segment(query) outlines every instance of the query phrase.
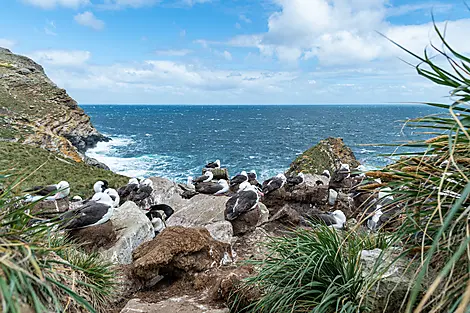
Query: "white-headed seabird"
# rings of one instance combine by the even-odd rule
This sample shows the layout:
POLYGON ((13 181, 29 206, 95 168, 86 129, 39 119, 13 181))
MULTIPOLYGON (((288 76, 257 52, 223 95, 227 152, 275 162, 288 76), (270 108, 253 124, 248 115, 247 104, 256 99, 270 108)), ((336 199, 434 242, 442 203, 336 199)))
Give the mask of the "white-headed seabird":
POLYGON ((58 200, 65 198, 70 194, 70 184, 66 181, 62 181, 57 184, 53 185, 41 186, 36 186, 32 188, 25 190, 25 192, 29 192, 35 196, 27 195, 24 201, 30 202, 34 202, 43 199, 47 201, 51 201, 58 200))
POLYGON ((108 182, 105 180, 100 180, 96 182, 93 187, 94 192, 97 193, 104 192, 107 188, 108 190, 108 182))
POLYGON ((122 187, 118 188, 117 192, 121 200, 121 204, 126 201, 129 196, 137 191, 139 187, 139 180, 136 178, 130 178, 127 185, 122 187))
POLYGON ((327 177, 329 180, 331 177, 329 170, 324 170, 321 175, 327 177))
POLYGON ((262 190, 265 195, 278 189, 282 188, 285 184, 287 180, 286 176, 281 173, 263 182, 262 190))
POLYGON ((136 202, 139 202, 144 200, 151 196, 151 195, 153 191, 153 183, 151 179, 146 179, 142 180, 137 191, 132 195, 131 196, 129 200, 136 202))
POLYGON ((376 209, 373 215, 367 219, 367 226, 370 230, 375 231, 381 226, 382 222, 381 218, 383 214, 383 211, 381 210, 382 206, 381 205, 377 205, 376 209))
POLYGON ((197 184, 195 188, 197 192, 205 194, 216 195, 221 195, 229 191, 229 186, 226 180, 220 179, 217 183, 213 182, 202 182, 197 184))
POLYGON ((217 159, 215 162, 211 162, 206 165, 205 164, 205 168, 219 168, 221 167, 220 162, 221 161, 217 159))
POLYGON ((115 208, 119 207, 120 203, 120 198, 118 193, 115 189, 111 188, 109 188, 105 190, 104 193, 108 194, 110 197, 112 199, 114 208, 115 208))
POLYGON ((345 214, 340 210, 335 210, 334 212, 330 213, 323 213, 314 215, 313 218, 318 220, 322 222, 327 226, 332 227, 336 229, 343 229, 345 224, 347 220, 345 214))
POLYGON ((226 220, 231 221, 236 219, 240 215, 256 208, 258 204, 259 200, 259 193, 255 186, 252 185, 247 182, 243 182, 239 187, 239 191, 226 202, 226 208, 224 213, 226 220))
POLYGON ((257 178, 257 174, 255 170, 251 170, 248 174, 247 172, 248 177, 248 181, 250 184, 260 188, 263 186, 258 182, 257 178))
POLYGON ((349 164, 341 164, 340 168, 335 171, 332 178, 333 182, 341 182, 345 179, 350 177, 350 168, 349 164))
POLYGON ((78 208, 67 212, 61 216, 61 219, 65 221, 64 229, 76 229, 89 227, 99 225, 104 223, 108 221, 111 217, 113 213, 113 202, 110 196, 107 194, 100 192, 101 193, 96 193, 90 201, 88 201, 78 208))
POLYGON ((154 228, 155 234, 156 235, 162 231, 166 228, 166 221, 174 212, 173 207, 172 209, 169 205, 163 204, 158 204, 150 207, 149 211, 146 214, 147 218, 148 217, 152 224, 154 228))
POLYGON ((296 176, 288 177, 286 181, 289 186, 295 186, 301 184, 305 181, 305 177, 303 173, 301 172, 296 176))
POLYGON ((233 177, 232 178, 230 181, 230 186, 233 187, 237 185, 239 185, 243 183, 244 182, 248 181, 248 175, 246 171, 242 171, 241 173, 233 177))
POLYGON ((193 180, 193 183, 197 184, 198 183, 204 182, 208 182, 212 181, 213 177, 213 173, 210 171, 206 171, 205 170, 204 175, 200 176, 193 180))

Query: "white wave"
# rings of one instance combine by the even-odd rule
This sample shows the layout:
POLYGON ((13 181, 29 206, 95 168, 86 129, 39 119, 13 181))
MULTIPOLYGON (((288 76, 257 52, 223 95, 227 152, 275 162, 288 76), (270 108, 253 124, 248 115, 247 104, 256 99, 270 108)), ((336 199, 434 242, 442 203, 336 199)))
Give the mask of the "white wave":
POLYGON ((127 146, 135 142, 133 139, 124 137, 113 137, 110 141, 106 142, 99 142, 96 147, 87 151, 87 156, 91 157, 96 158, 95 156, 103 154, 109 154, 115 152, 117 147, 120 147, 127 146))

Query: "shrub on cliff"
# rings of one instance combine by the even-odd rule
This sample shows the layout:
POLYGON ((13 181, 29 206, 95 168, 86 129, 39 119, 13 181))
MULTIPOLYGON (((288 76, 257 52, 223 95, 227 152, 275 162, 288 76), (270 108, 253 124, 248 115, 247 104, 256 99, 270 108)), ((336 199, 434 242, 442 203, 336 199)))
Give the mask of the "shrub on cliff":
MULTIPOLYGON (((103 312, 114 289, 114 279, 115 275, 111 265, 94 254, 89 255, 82 253, 76 245, 61 239, 61 235, 56 233, 52 230, 54 225, 43 223, 31 224, 33 216, 29 215, 29 210, 33 204, 24 205, 20 198, 15 198, 10 191, 20 182, 17 178, 12 185, 6 185, 0 189, 0 290, 1 312, 6 313, 37 312, 103 312)), ((0 185, 4 182, 8 175, 0 174, 0 185)))

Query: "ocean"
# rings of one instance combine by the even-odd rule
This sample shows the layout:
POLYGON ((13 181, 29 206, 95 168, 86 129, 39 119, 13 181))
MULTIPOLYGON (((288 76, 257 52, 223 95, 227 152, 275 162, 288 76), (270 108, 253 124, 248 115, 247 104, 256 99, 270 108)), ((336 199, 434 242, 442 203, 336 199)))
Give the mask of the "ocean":
POLYGON ((115 172, 132 177, 162 176, 177 181, 185 181, 188 176, 199 176, 203 165, 220 158, 223 167, 227 167, 231 176, 243 170, 256 170, 261 180, 285 171, 297 156, 322 139, 329 137, 342 137, 347 145, 351 147, 360 162, 370 168, 382 167, 392 160, 379 154, 394 153, 395 148, 379 146, 382 144, 398 143, 424 136, 417 129, 403 128, 404 122, 409 119, 437 113, 437 109, 422 105, 265 105, 261 106, 249 105, 100 105, 82 105, 95 127, 104 134, 112 138, 112 141, 99 143, 96 148, 87 151, 87 155, 105 163, 115 172))

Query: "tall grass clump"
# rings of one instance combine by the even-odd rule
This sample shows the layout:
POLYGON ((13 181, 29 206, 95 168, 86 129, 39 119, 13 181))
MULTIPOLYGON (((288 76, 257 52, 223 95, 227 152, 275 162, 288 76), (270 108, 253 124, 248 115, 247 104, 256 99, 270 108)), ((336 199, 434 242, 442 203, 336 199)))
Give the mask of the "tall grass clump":
MULTIPOLYGON (((324 226, 319 226, 309 230, 301 229, 282 237, 274 237, 266 244, 270 254, 265 260, 249 261, 259 270, 258 274, 245 280, 239 290, 245 290, 255 288, 261 291, 261 298, 242 309, 243 312, 264 312, 268 313, 297 312, 313 312, 317 313, 330 312, 367 312, 369 304, 364 294, 371 282, 367 275, 363 275, 360 259, 362 250, 387 247, 384 239, 372 240, 364 240, 363 236, 352 233, 341 234, 334 229, 324 226)), ((243 300, 235 293, 232 310, 240 310, 240 304, 243 300)))
POLYGON ((451 312, 470 313, 470 228, 469 221, 470 203, 469 199, 470 187, 470 58, 454 50, 445 39, 445 33, 434 24, 435 31, 443 46, 431 45, 431 50, 425 50, 423 57, 399 46, 419 61, 416 67, 418 74, 438 85, 448 87, 450 91, 449 103, 425 103, 431 106, 443 109, 440 114, 410 120, 406 126, 422 129, 429 139, 409 142, 403 145, 415 149, 416 153, 403 153, 399 161, 377 174, 388 180, 387 185, 391 187, 397 196, 397 200, 404 208, 404 221, 398 233, 407 244, 408 248, 418 254, 418 266, 415 283, 411 290, 406 312, 451 312), (420 291, 420 285, 429 280, 425 292, 420 291))
POLYGON ((42 223, 34 224, 30 222, 35 218, 28 213, 34 204, 24 204, 21 198, 15 197, 12 193, 12 189, 22 182, 17 178, 12 185, 1 185, 7 178, 11 182, 12 176, 0 173, 0 209, 0 297, 2 313, 39 312, 103 312, 107 306, 114 289, 114 272, 111 264, 103 260, 96 254, 87 255, 80 251, 79 247, 63 239, 63 234, 56 233, 51 230, 53 225, 42 223))

